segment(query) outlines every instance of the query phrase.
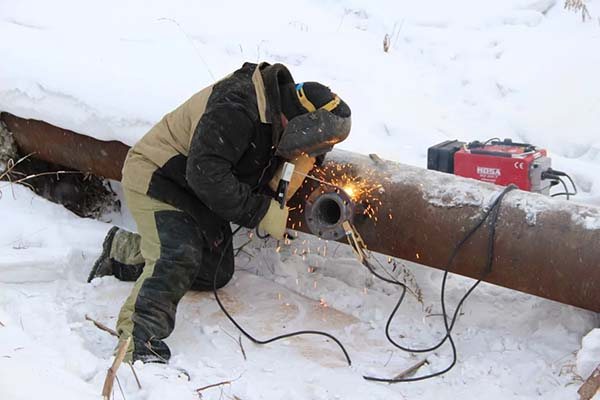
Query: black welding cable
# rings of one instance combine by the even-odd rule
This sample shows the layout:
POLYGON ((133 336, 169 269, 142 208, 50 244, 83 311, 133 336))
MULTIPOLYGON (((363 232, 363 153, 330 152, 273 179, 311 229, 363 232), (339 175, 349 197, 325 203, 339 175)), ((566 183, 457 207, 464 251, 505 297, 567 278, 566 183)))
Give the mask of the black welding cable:
POLYGON ((572 178, 567 174, 565 173, 564 175, 570 182, 574 190, 574 191, 573 195, 577 195, 578 193, 577 187, 574 182, 572 178))
POLYGON ((335 342, 340 348, 349 366, 352 364, 349 354, 341 342, 337 338, 330 334, 322 331, 310 330, 302 330, 276 336, 266 340, 260 340, 254 337, 249 333, 231 316, 222 303, 218 295, 217 282, 217 277, 222 265, 222 263, 225 253, 232 244, 234 235, 242 228, 238 227, 232 234, 222 252, 218 263, 216 267, 213 279, 213 291, 215 299, 223 312, 227 317, 243 335, 254 343, 262 345, 268 344, 280 340, 296 336, 305 335, 313 335, 324 336, 335 342))
POLYGON ((551 197, 566 196, 566 199, 569 200, 571 195, 572 196, 573 196, 577 194, 577 189, 572 180, 568 175, 567 177, 570 181, 571 179, 571 183, 574 189, 574 192, 570 192, 567 187, 566 183, 564 182, 562 178, 557 176, 556 179, 559 180, 562 185, 564 189, 564 192, 562 192, 556 193, 551 195, 551 197))
MULTIPOLYGON (((460 300, 450 323, 448 326, 447 316, 445 309, 445 286, 448 272, 446 269, 442 283, 441 299, 446 331, 446 335, 438 344, 427 349, 411 349, 401 346, 392 339, 389 333, 389 329, 391 322, 404 298, 406 291, 405 285, 399 283, 403 289, 400 298, 388 320, 386 327, 386 335, 389 341, 395 346, 403 350, 413 352, 426 352, 434 350, 438 348, 447 340, 450 342, 453 355, 451 364, 443 370, 427 375, 411 378, 395 379, 364 376, 367 380, 391 383, 410 382, 423 380, 435 377, 444 374, 453 368, 456 363, 457 358, 456 347, 453 339, 451 333, 457 318, 458 312, 466 299, 479 284, 482 280, 478 280, 460 300)), ((481 226, 493 210, 495 210, 492 224, 491 225, 490 236, 495 235, 495 222, 497 219, 497 205, 506 192, 513 189, 508 187, 496 200, 485 214, 481 221, 463 239, 454 249, 456 254, 462 246, 481 226)), ((493 260, 493 245, 488 245, 488 269, 491 264, 490 260, 493 260)), ((456 255, 454 254, 450 261, 449 266, 456 255)))
MULTIPOLYGON (((501 193, 484 215, 482 219, 455 247, 445 272, 442 284, 442 293, 441 300, 446 331, 446 335, 439 344, 428 349, 415 349, 403 348, 390 337, 389 328, 391 323, 406 294, 406 286, 399 281, 386 278, 377 273, 368 262, 364 264, 374 276, 386 282, 402 286, 402 292, 399 300, 391 314, 386 325, 386 336, 391 343, 400 349, 411 352, 424 352, 438 349, 447 339, 451 344, 453 355, 453 361, 448 367, 435 373, 419 377, 399 379, 392 379, 367 376, 363 376, 365 380, 393 383, 418 381, 435 377, 444 374, 455 366, 457 358, 456 346, 450 333, 457 319, 459 310, 466 299, 482 280, 479 280, 470 288, 459 302, 449 325, 445 309, 445 286, 449 267, 460 249, 473 234, 481 227, 492 211, 496 210, 490 230, 490 236, 492 243, 495 232, 495 223, 497 219, 497 208, 505 194, 515 187, 510 185, 501 193)), ((216 300, 221 309, 228 318, 248 339, 257 344, 267 344, 279 340, 300 335, 315 335, 324 336, 334 341, 341 349, 349 365, 351 365, 351 360, 348 353, 342 343, 332 335, 321 331, 304 330, 281 335, 265 340, 256 339, 240 326, 228 312, 219 298, 217 288, 217 275, 220 270, 225 251, 232 245, 233 237, 242 227, 238 227, 229 239, 217 265, 213 281, 213 292, 216 300)), ((493 243, 488 245, 488 261, 486 271, 491 267, 491 260, 493 260, 493 243)))
POLYGON ((557 177, 557 178, 562 185, 564 189, 564 192, 561 192, 553 194, 551 197, 566 196, 566 199, 569 200, 570 198, 570 193, 563 179, 559 177, 557 177))
POLYGON ((501 139, 497 137, 493 137, 493 138, 488 139, 484 142, 483 143, 484 146, 491 142, 495 140, 499 142, 501 142, 501 139))
POLYGON ((572 178, 566 173, 562 171, 556 170, 550 168, 542 173, 542 179, 551 179, 555 181, 559 181, 562 185, 564 189, 564 192, 556 193, 551 195, 551 197, 564 196, 569 200, 571 196, 577 195, 578 191, 577 187, 572 178), (573 193, 568 189, 566 184, 562 178, 562 177, 566 177, 569 181, 573 189, 573 193))
POLYGON ((566 173, 562 171, 549 168, 547 172, 557 176, 566 177, 570 182, 573 188, 575 193, 577 193, 577 188, 572 178, 566 173))
MULTIPOLYGON (((451 344, 453 355, 453 360, 451 364, 443 370, 430 374, 422 376, 411 378, 395 379, 397 378, 385 378, 370 376, 362 376, 365 380, 389 383, 411 382, 424 380, 439 376, 447 372, 454 367, 457 357, 456 347, 452 337, 448 334, 444 339, 444 343, 447 338, 451 344)), ((386 336, 391 343, 396 345, 389 335, 388 329, 390 321, 393 319, 393 315, 403 301, 407 290, 406 285, 399 281, 395 280, 391 280, 382 276, 376 272, 372 265, 367 262, 362 263, 373 275, 382 280, 389 283, 401 286, 402 288, 402 292, 397 304, 388 321, 388 325, 386 325, 386 336)))
MULTIPOLYGON (((500 193, 480 220, 463 238, 454 248, 445 269, 442 281, 441 298, 442 313, 446 332, 445 336, 436 345, 423 349, 413 349, 402 346, 392 339, 390 332, 390 326, 393 319, 404 299, 406 292, 406 286, 400 282, 394 283, 402 286, 402 292, 400 298, 389 317, 386 326, 386 337, 395 347, 408 352, 419 353, 423 353, 432 351, 442 346, 447 339, 450 342, 452 351, 452 361, 449 366, 437 372, 423 376, 399 379, 391 378, 384 378, 369 376, 362 376, 366 380, 390 383, 411 382, 424 380, 439 376, 449 371, 455 366, 457 359, 457 353, 456 346, 452 337, 451 332, 456 322, 460 310, 464 302, 481 282, 482 280, 478 279, 463 296, 458 303, 450 322, 448 323, 445 300, 445 289, 449 270, 455 258, 462 247, 479 229, 491 214, 490 229, 488 239, 488 249, 486 265, 484 272, 484 276, 491 271, 494 255, 495 232, 498 218, 501 201, 508 192, 516 188, 514 185, 510 185, 500 193)), ((372 270, 371 266, 368 270, 372 270)), ((392 283, 388 280, 385 281, 392 283)))
MULTIPOLYGON (((442 280, 442 290, 445 290, 445 285, 450 268, 459 251, 470 238, 478 231, 488 218, 499 203, 505 193, 515 187, 509 186, 501 193, 484 213, 481 219, 459 242, 454 248, 444 270, 444 274, 442 280)), ((397 304, 389 318, 386 325, 386 335, 391 343, 400 349, 408 352, 419 353, 429 352, 437 349, 447 340, 447 336, 443 338, 435 345, 427 348, 419 349, 404 347, 394 341, 389 334, 391 323, 401 303, 401 302, 397 304)), ((454 313, 450 327, 450 331, 454 325, 458 312, 464 301, 464 299, 462 299, 454 313)), ((493 251, 493 243, 491 236, 488 245, 488 262, 486 266, 486 271, 488 270, 490 265, 489 256, 490 252, 493 251)), ((466 293, 466 297, 473 291, 478 284, 478 281, 466 293)), ((445 300, 442 298, 442 306, 444 307, 445 300)), ((495 224, 491 224, 493 227, 495 224)))
MULTIPOLYGON (((365 379, 391 383, 416 381, 431 378, 442 374, 449 371, 456 364, 456 352, 455 345, 450 333, 453 328, 462 305, 466 299, 479 284, 481 280, 477 281, 460 300, 449 325, 447 319, 447 314, 445 311, 445 287, 448 274, 448 270, 446 268, 442 282, 441 300, 446 330, 446 335, 438 344, 427 349, 412 349, 401 346, 392 339, 389 333, 389 327, 405 295, 406 289, 404 285, 400 299, 389 318, 386 327, 386 336, 391 343, 400 349, 411 352, 418 352, 422 353, 434 350, 438 348, 448 339, 451 343, 453 354, 453 361, 448 367, 441 371, 429 375, 413 378, 397 379, 393 379, 370 377, 365 377, 365 379)), ((515 187, 508 187, 497 198, 481 220, 457 245, 448 265, 449 267, 459 250, 464 244, 481 226, 488 217, 492 211, 494 211, 492 223, 490 225, 490 239, 488 243, 488 259, 486 271, 490 269, 493 258, 493 240, 498 213, 498 207, 503 196, 515 187)))
POLYGON ((259 232, 259 228, 258 227, 255 229, 255 233, 259 239, 266 239, 270 237, 271 236, 267 233, 263 235, 259 232))

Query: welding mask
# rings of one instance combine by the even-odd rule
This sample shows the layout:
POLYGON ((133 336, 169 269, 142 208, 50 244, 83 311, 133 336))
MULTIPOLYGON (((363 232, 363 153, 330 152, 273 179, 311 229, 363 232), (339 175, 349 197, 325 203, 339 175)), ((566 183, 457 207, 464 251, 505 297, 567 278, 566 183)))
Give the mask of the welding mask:
POLYGON ((346 139, 350 132, 351 124, 351 120, 350 116, 344 117, 339 116, 325 109, 320 109, 315 111, 299 115, 290 120, 281 137, 276 150, 276 155, 288 159, 292 159, 304 153, 314 157, 324 154, 332 150, 334 145, 346 139))

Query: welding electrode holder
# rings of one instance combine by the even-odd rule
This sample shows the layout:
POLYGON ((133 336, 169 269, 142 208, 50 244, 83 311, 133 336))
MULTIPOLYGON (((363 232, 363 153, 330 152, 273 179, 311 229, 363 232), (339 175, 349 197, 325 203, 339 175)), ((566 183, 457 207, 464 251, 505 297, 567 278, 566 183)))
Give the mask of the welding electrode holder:
POLYGON ((325 240, 338 240, 346 236, 346 230, 344 226, 344 222, 348 222, 352 224, 357 213, 358 208, 349 195, 341 188, 331 185, 322 185, 313 191, 306 200, 304 214, 307 225, 312 233, 325 240))
POLYGON ((295 165, 289 162, 285 162, 282 171, 280 179, 278 183, 276 194, 276 199, 279 204, 281 209, 285 208, 288 189, 295 169, 295 165))

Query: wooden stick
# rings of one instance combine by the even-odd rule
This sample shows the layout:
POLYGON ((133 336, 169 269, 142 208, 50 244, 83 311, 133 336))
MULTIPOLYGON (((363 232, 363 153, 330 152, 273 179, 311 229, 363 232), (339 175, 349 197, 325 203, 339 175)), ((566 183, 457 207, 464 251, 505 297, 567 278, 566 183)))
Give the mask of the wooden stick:
POLYGON ((428 359, 424 359, 419 362, 411 367, 403 371, 394 377, 394 379, 403 379, 411 376, 415 374, 419 368, 428 363, 428 359))
POLYGON ((589 400, 595 396, 600 390, 600 363, 596 368, 580 388, 579 387, 578 393, 580 396, 580 400, 589 400))
MULTIPOLYGON (((86 314, 85 319, 92 322, 97 328, 110 334, 113 336, 118 337, 118 335, 116 331, 97 321, 93 319, 86 314)), ((129 363, 128 363, 131 369, 134 376, 139 389, 143 389, 140 381, 134 368, 133 364, 129 363)))
POLYGON ((217 383, 209 385, 196 389, 196 391, 201 397, 201 392, 204 390, 211 388, 227 385, 232 383, 240 379, 243 375, 243 373, 241 374, 237 378, 230 380, 224 381, 217 383))
POLYGON ((106 378, 105 379, 102 394, 104 400, 110 400, 111 395, 117 371, 125 356, 128 348, 131 342, 131 335, 125 340, 121 342, 118 348, 116 356, 113 362, 111 367, 108 369, 106 378))
POLYGON ((86 314, 85 319, 92 322, 97 328, 110 334, 116 337, 118 337, 119 336, 116 331, 101 323, 93 319, 86 314))

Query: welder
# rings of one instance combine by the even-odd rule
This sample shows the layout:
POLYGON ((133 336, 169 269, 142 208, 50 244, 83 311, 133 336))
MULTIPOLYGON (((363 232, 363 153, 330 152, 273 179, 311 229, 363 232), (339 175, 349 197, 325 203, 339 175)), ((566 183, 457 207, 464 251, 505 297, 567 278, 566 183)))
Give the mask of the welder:
POLYGON ((122 307, 117 322, 117 331, 121 341, 132 338, 125 361, 168 362, 170 350, 163 340, 173 332, 178 302, 188 290, 209 290, 226 285, 233 276, 234 264, 230 223, 249 228, 257 228, 277 239, 283 239, 288 217, 286 202, 302 184, 304 177, 333 146, 346 138, 350 130, 350 108, 326 86, 316 82, 295 83, 289 71, 283 64, 245 63, 240 69, 194 95, 176 109, 166 115, 129 150, 124 166, 122 183, 126 202, 137 225, 137 234, 113 226, 103 242, 103 249, 89 276, 89 281, 97 277, 113 275, 122 280, 135 281, 132 291, 122 307), (277 201, 277 190, 282 187, 286 189, 282 200, 277 201), (291 164, 295 167, 291 175, 282 171, 291 164))

